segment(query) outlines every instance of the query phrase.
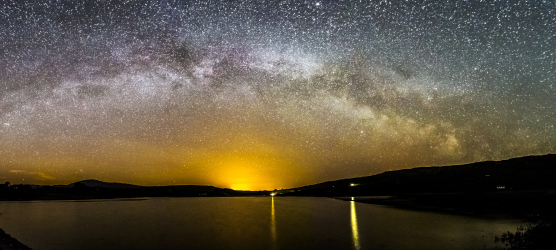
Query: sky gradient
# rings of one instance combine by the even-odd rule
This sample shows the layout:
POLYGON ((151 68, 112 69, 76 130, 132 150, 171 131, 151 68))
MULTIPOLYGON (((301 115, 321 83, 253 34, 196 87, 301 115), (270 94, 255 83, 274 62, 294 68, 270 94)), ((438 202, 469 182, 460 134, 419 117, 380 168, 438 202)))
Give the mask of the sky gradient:
POLYGON ((556 152, 556 1, 299 1, 107 1, 31 1, 7 0, 0 3, 0 182, 44 184, 63 184, 86 179, 149 185, 199 184, 226 188, 255 190, 288 188, 332 180, 377 174, 385 171, 415 167, 448 165, 556 152))

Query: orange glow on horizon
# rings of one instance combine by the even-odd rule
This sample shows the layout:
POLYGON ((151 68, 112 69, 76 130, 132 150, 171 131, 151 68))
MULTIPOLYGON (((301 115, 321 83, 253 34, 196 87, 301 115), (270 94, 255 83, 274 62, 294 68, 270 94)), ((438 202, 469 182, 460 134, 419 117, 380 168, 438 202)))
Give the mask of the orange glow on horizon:
POLYGON ((231 185, 231 189, 241 191, 249 191, 251 190, 251 186, 248 184, 240 183, 242 184, 233 184, 231 185))
POLYGON ((246 190, 250 191, 263 190, 267 190, 273 187, 272 174, 269 170, 268 166, 273 164, 268 159, 251 155, 248 155, 243 157, 237 156, 226 157, 219 160, 220 170, 215 178, 224 187, 228 187, 234 190, 246 190))

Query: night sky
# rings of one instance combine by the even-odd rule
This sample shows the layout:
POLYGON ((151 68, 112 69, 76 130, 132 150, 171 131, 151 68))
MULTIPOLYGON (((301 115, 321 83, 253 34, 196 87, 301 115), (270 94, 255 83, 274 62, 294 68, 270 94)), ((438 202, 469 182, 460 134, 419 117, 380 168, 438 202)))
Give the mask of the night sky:
POLYGON ((256 190, 294 187, 332 180, 377 174, 385 171, 415 167, 448 165, 542 154, 556 153, 556 1, 303 1, 299 0, 205 1, 65 1, 3 0, 0 4, 0 182, 43 184, 64 184, 85 179, 148 185, 200 184, 227 188, 256 190))

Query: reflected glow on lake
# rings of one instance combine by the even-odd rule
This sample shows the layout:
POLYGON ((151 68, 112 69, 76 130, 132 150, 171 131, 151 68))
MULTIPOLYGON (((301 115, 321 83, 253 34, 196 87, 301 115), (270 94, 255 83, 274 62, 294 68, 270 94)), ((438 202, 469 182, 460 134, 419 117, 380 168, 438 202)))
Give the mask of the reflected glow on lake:
POLYGON ((274 200, 274 196, 272 196, 271 199, 271 224, 270 229, 271 227, 271 233, 273 249, 276 249, 276 243, 277 245, 276 236, 276 224, 275 211, 274 200))
POLYGON ((514 230, 522 223, 518 221, 485 219, 400 209, 328 198, 302 197, 230 197, 222 198, 204 197, 200 198, 155 198, 120 200, 62 201, 0 202, 0 227, 17 239, 35 250, 66 249, 209 249, 284 249, 288 250, 303 249, 480 249, 504 245, 495 245, 493 236, 514 230))
POLYGON ((350 201, 351 215, 351 226, 353 237, 354 246, 356 250, 359 250, 360 248, 359 239, 359 235, 357 223, 357 218, 355 202, 354 200, 350 201))

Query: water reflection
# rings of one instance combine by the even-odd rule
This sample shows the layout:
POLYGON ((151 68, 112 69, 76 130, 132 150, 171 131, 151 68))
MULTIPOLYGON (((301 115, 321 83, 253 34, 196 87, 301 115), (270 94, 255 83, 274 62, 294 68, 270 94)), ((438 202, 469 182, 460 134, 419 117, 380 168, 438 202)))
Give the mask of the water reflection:
POLYGON ((276 237, 276 225, 275 214, 274 197, 271 197, 271 228, 272 244, 274 249, 276 249, 276 242, 277 244, 276 237))
POLYGON ((178 248, 199 249, 285 249, 289 250, 322 249, 453 249, 457 250, 499 248, 505 247, 494 243, 494 236, 513 230, 523 222, 503 219, 494 220, 398 209, 326 198, 298 197, 273 197, 251 197, 217 198, 207 197, 203 198, 151 198, 141 201, 71 202, 39 201, 31 203, 17 202, 0 202, 0 227, 17 239, 34 249, 54 250, 141 249, 174 249, 178 248), (224 221, 228 226, 221 226, 224 221))
POLYGON ((351 208, 351 223, 353 242, 354 246, 356 250, 360 250, 359 237, 357 221, 357 218, 355 206, 355 201, 353 201, 353 197, 351 202, 350 200, 351 208))

